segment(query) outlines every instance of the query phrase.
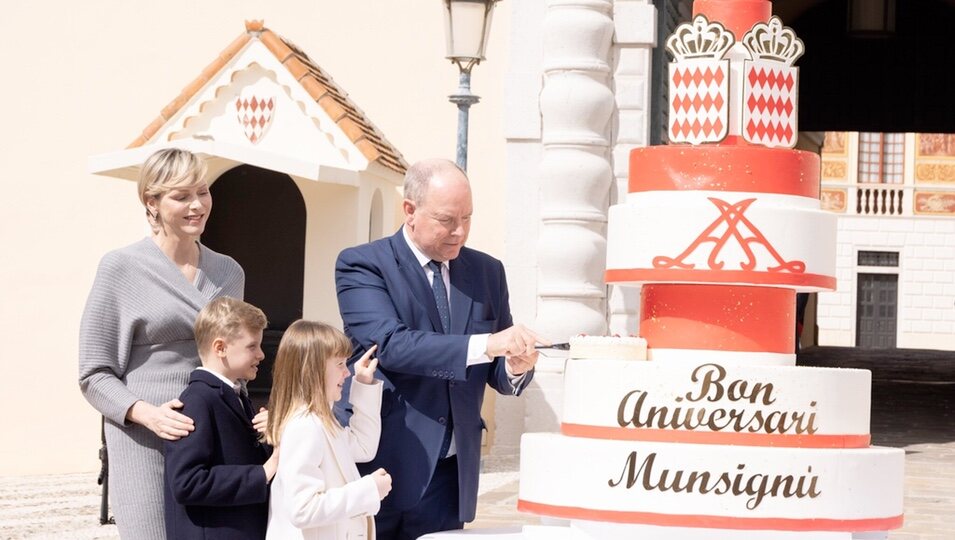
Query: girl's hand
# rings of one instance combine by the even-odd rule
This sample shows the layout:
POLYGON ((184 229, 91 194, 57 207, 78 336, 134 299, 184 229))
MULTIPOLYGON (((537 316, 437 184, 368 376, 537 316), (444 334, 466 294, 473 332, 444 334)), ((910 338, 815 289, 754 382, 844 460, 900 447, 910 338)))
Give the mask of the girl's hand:
POLYGON ((371 473, 371 475, 376 485, 380 499, 384 499, 392 489, 392 478, 382 467, 371 473))
POLYGON ((174 441, 186 436, 195 429, 193 420, 175 410, 183 407, 183 403, 177 399, 173 399, 157 407, 142 400, 136 402, 127 413, 127 418, 133 422, 144 426, 161 438, 167 440, 174 441))
POLYGON ((268 411, 265 407, 260 407, 259 411, 254 417, 252 421, 254 429, 261 434, 265 434, 267 429, 268 423, 268 411))
POLYGON ((373 353, 377 350, 377 345, 373 345, 366 352, 355 364, 355 380, 363 384, 372 384, 374 380, 374 374, 376 370, 378 362, 378 358, 372 358, 373 353))

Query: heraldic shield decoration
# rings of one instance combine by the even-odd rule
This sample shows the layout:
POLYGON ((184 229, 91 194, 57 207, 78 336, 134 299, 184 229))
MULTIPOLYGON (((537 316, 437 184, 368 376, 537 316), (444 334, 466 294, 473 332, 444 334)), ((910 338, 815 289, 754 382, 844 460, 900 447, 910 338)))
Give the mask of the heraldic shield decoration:
POLYGON ((263 97, 255 94, 251 88, 245 88, 240 96, 235 101, 237 120, 250 142, 256 144, 263 138, 273 118, 275 107, 275 101, 273 97, 263 97))
POLYGON ((676 60, 669 65, 669 115, 668 136, 671 143, 687 143, 696 144, 721 141, 727 136, 729 125, 729 91, 730 69, 729 60, 722 58, 734 43, 734 35, 718 22, 710 23, 704 15, 698 15, 692 22, 683 24, 667 39, 666 48, 676 60))
POLYGON ((784 27, 780 19, 774 16, 769 22, 756 24, 743 38, 742 43, 752 59, 744 62, 743 79, 741 133, 745 141, 770 147, 794 148, 798 136, 797 114, 798 69, 792 65, 804 52, 804 45, 791 28, 784 27))

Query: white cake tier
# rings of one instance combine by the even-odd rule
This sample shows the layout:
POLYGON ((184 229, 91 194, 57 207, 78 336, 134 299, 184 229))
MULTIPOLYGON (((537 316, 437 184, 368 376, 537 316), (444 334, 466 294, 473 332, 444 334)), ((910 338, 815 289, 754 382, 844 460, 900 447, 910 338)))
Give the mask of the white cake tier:
POLYGON ((522 435, 518 509, 540 515, 570 519, 651 525, 724 529, 829 531, 874 531, 898 528, 902 523, 904 450, 878 447, 859 449, 815 449, 683 444, 579 438, 546 433, 533 433, 522 435))
POLYGON ((615 360, 579 360, 568 362, 565 368, 562 431, 565 435, 606 439, 781 447, 864 448, 869 445, 871 375, 868 370, 777 366, 725 366, 717 363, 677 364, 615 360))
POLYGON ((744 351, 729 351, 690 349, 662 348, 649 348, 648 353, 648 359, 656 362, 668 364, 688 365, 692 367, 711 362, 726 366, 756 365, 771 366, 796 366, 796 355, 791 353, 754 352, 744 351))
MULTIPOLYGON (((844 540, 885 538, 884 534, 879 536, 873 535, 857 536, 848 532, 814 531, 725 530, 679 527, 664 527, 648 525, 590 522, 582 520, 573 520, 566 526, 523 526, 522 535, 513 540, 745 540, 844 540)), ((480 530, 471 532, 480 534, 480 530)))
POLYGON ((606 281, 613 283, 683 283, 740 284, 787 287, 802 291, 817 291, 833 289, 835 285, 835 245, 836 215, 819 210, 819 200, 800 196, 765 193, 715 191, 647 191, 628 194, 626 203, 613 206, 609 209, 606 281))

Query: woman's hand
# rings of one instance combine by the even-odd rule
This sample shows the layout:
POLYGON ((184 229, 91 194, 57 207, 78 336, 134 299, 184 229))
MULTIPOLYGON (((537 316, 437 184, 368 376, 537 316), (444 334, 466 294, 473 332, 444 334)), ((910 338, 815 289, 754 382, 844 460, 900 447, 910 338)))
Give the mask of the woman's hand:
POLYGON ((183 407, 183 403, 177 399, 173 399, 157 407, 151 404, 141 400, 134 403, 127 413, 127 419, 133 422, 144 426, 161 438, 170 441, 174 441, 186 436, 195 429, 193 420, 175 410, 183 407))
POLYGON ((377 349, 377 345, 373 345, 366 352, 355 364, 355 380, 363 384, 370 384, 374 382, 374 376, 378 362, 378 358, 371 358, 377 349))

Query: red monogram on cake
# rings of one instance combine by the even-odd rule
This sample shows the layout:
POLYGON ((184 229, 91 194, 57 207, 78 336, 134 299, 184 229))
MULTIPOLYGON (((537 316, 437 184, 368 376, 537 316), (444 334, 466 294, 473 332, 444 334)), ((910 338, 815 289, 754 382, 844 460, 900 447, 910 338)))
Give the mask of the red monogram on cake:
POLYGON ((687 142, 693 144, 721 141, 726 137, 729 125, 729 61, 721 59, 733 42, 732 34, 718 23, 711 23, 703 16, 697 16, 692 23, 681 25, 667 41, 667 48, 676 60, 669 65, 669 117, 668 134, 670 142, 687 142))
POLYGON ((745 260, 740 261, 740 269, 747 271, 756 270, 757 258, 753 246, 762 246, 776 262, 776 266, 767 266, 766 272, 779 272, 804 273, 806 268, 805 262, 797 260, 786 261, 757 227, 745 216, 745 212, 756 199, 752 198, 732 204, 710 196, 708 200, 712 202, 719 211, 720 216, 706 227, 687 248, 675 258, 660 256, 654 257, 652 263, 655 268, 667 269, 672 268, 689 270, 695 268, 696 264, 685 260, 704 244, 714 243, 707 259, 707 264, 711 270, 722 270, 725 263, 719 257, 732 239, 745 256, 745 260), (720 234, 713 234, 722 229, 720 234))
POLYGON ((248 139, 254 144, 260 141, 273 118, 275 103, 273 97, 259 97, 252 93, 244 94, 235 101, 237 119, 248 139))
POLYGON ((791 29, 783 27, 779 18, 773 17, 768 24, 761 23, 754 26, 744 37, 742 43, 750 53, 752 60, 744 61, 742 97, 742 136, 747 142, 773 147, 795 147, 798 132, 796 108, 798 85, 798 68, 791 66, 803 52, 803 45, 791 29))

